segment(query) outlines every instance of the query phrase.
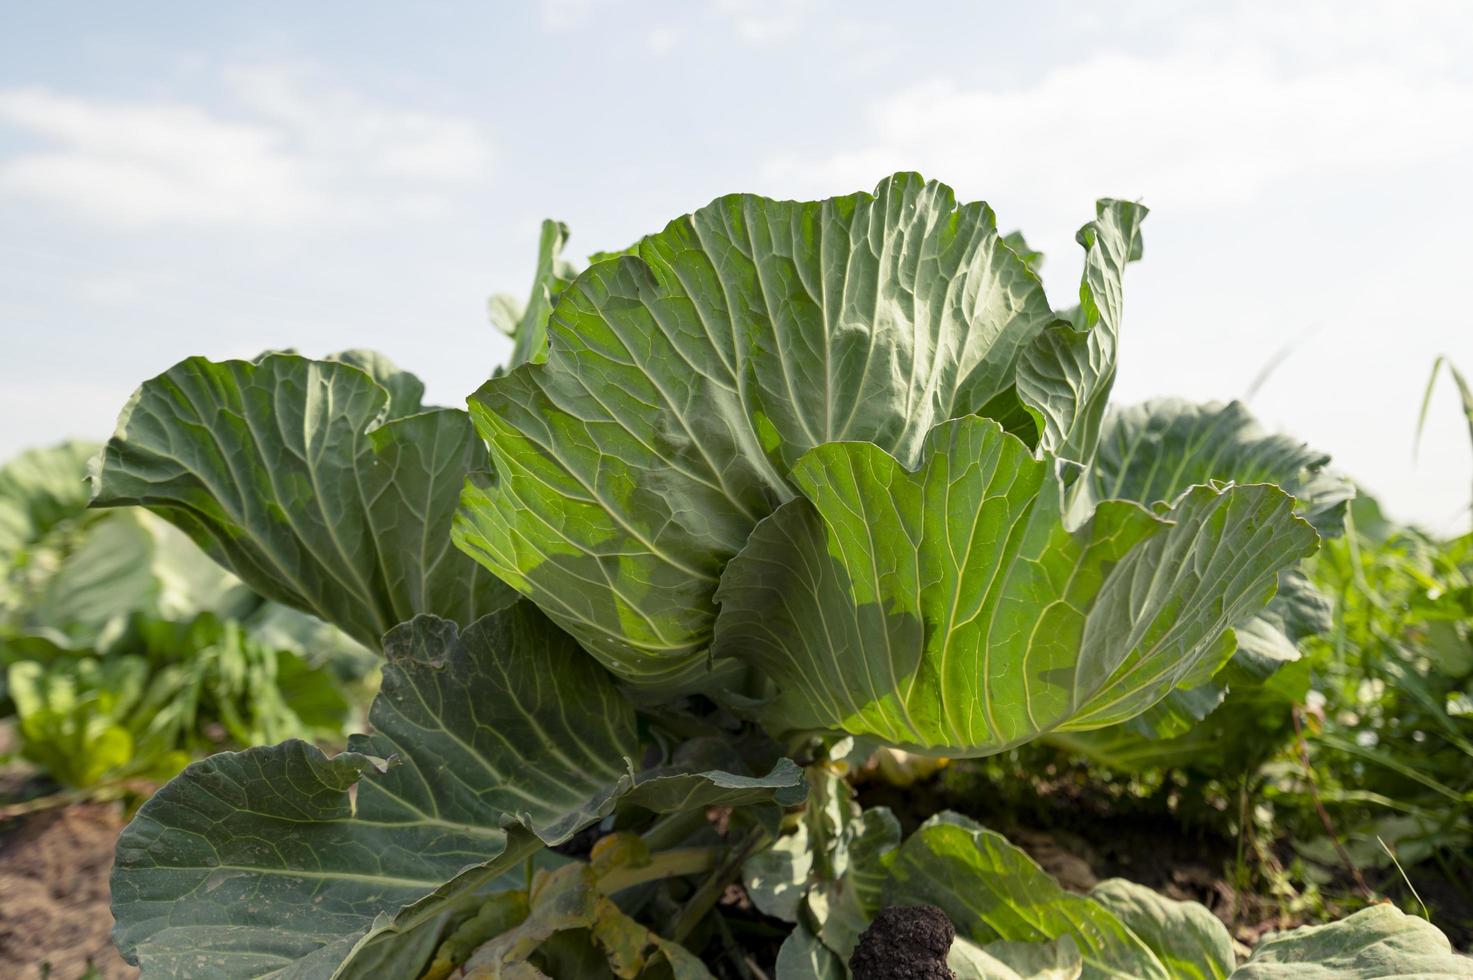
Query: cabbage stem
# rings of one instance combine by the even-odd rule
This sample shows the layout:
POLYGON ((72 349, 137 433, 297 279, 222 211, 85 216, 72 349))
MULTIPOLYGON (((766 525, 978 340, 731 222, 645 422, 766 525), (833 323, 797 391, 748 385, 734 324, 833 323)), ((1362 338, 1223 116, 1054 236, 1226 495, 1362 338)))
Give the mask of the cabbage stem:
POLYGON ((668 850, 654 854, 649 864, 638 867, 618 867, 599 880, 599 889, 609 895, 635 886, 669 878, 705 873, 716 867, 726 847, 693 847, 668 850))

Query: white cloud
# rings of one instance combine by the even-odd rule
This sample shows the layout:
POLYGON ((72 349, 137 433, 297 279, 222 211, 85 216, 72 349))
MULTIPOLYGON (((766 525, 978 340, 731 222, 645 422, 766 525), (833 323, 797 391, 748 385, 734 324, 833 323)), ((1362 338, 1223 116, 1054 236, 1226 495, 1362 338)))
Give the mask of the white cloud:
POLYGON ((106 103, 56 94, 43 89, 29 88, 0 92, 0 122, 62 145, 61 149, 25 152, 0 162, 0 192, 35 198, 98 218, 125 225, 174 222, 274 224, 314 218, 324 210, 325 200, 302 180, 299 162, 282 148, 280 134, 264 126, 226 121, 189 106, 106 103))
POLYGON ((1308 5, 1296 14, 1264 15, 1274 9, 1249 4, 1174 25, 1182 40, 1148 55, 1109 50, 1018 83, 978 86, 935 75, 870 105, 865 137, 829 153, 774 155, 764 167, 767 178, 795 191, 867 186, 892 170, 920 168, 958 182, 968 194, 1004 192, 1041 207, 1052 201, 1075 215, 1084 203, 1104 193, 1135 197, 1183 211, 1239 205, 1257 196, 1269 184, 1286 178, 1381 174, 1467 149, 1473 142, 1473 82, 1435 69, 1445 63, 1427 32, 1389 30, 1383 48, 1368 49, 1374 27, 1394 18, 1362 18, 1349 5, 1344 19, 1318 17, 1308 5), (1358 51, 1358 57, 1325 57, 1326 49, 1358 51))
POLYGON ((173 277, 165 273, 130 270, 126 272, 106 271, 77 277, 74 281, 74 294, 81 300, 104 311, 122 311, 133 310, 167 296, 173 277))
POLYGON ((1439 71, 1456 65, 1473 39, 1473 19, 1465 0, 1401 0, 1392 11, 1380 0, 1298 0, 1294 4, 1273 0, 1228 0, 1208 6, 1185 5, 1173 0, 1138 0, 1107 11, 1132 35, 1147 31, 1160 33, 1177 47, 1220 48, 1228 38, 1268 50, 1292 65, 1304 66, 1350 62, 1394 63, 1417 72, 1439 71))
POLYGON ((603 5, 608 0, 540 0, 539 4, 543 26, 548 30, 556 32, 569 30, 582 26, 597 7, 603 5))
MULTIPOLYGON (((811 28, 818 5, 824 3, 832 7, 832 0, 782 0, 778 2, 763 0, 710 0, 705 4, 649 6, 654 25, 643 32, 646 50, 658 55, 669 53, 683 39, 692 14, 714 19, 722 36, 730 35, 753 47, 770 47, 798 38, 806 28, 811 28)), ((538 7, 542 28, 555 34, 583 29, 598 15, 612 7, 610 0, 539 0, 538 7)), ((825 20, 825 30, 844 24, 831 13, 825 20)))
POLYGON ((811 0, 785 0, 781 2, 766 2, 762 0, 716 0, 714 8, 718 15, 728 18, 742 39, 757 46, 771 45, 793 38, 805 24, 812 5, 811 0))
POLYGON ((329 220, 368 220, 375 216, 412 217, 444 211, 448 186, 485 175, 491 156, 490 142, 477 124, 462 118, 381 105, 292 68, 251 67, 225 70, 222 79, 231 114, 187 103, 136 103, 84 98, 33 87, 0 92, 0 124, 27 134, 45 148, 25 150, 0 161, 0 193, 39 200, 105 223, 132 227, 170 224, 270 226, 303 225, 329 220))
POLYGON ((325 83, 303 70, 272 65, 227 69, 223 75, 228 86, 245 108, 289 134, 293 145, 306 156, 353 158, 374 175, 440 181, 464 180, 484 175, 491 156, 488 141, 476 123, 465 118, 376 105, 348 90, 325 83))
POLYGON ((660 25, 650 30, 646 36, 646 46, 654 54, 663 55, 674 49, 679 43, 681 39, 681 32, 668 25, 660 25))

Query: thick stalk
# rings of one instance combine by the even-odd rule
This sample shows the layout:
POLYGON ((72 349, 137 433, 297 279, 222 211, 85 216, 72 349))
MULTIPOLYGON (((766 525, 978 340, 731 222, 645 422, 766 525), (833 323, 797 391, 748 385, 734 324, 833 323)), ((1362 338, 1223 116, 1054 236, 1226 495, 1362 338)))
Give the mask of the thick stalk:
POLYGON ((716 867, 726 847, 698 847, 668 850, 654 854, 650 863, 639 867, 618 867, 599 879, 599 888, 606 894, 611 894, 646 883, 670 878, 705 873, 716 867))
POLYGON ((641 835, 646 845, 651 852, 661 851, 673 848, 709 824, 706 811, 699 809, 672 812, 663 816, 641 835))

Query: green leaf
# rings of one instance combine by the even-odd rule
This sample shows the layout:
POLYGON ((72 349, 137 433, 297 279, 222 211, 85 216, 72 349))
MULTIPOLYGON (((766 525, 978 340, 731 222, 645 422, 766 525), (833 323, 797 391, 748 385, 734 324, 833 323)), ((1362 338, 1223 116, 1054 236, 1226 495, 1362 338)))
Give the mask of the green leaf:
POLYGON ((1025 854, 1000 836, 957 814, 944 813, 932 818, 904 843, 892 867, 886 895, 888 905, 936 904, 943 909, 959 930, 950 961, 960 980, 978 977, 1012 980, 1016 977, 1151 978, 1229 978, 1241 980, 1420 977, 1473 977, 1473 960, 1454 954, 1446 937, 1432 925, 1387 905, 1373 906, 1331 925, 1306 927, 1262 941, 1245 965, 1235 970, 1231 941, 1223 925, 1203 906, 1173 901, 1118 878, 1104 882, 1087 897, 1066 892, 1025 854), (1070 941, 1077 949, 1083 971, 1072 971, 1070 941))
POLYGON ((66 442, 59 445, 23 452, 0 468, 0 627, 22 625, 38 594, 86 530, 85 510, 87 499, 86 460, 97 448, 86 443, 66 442))
POLYGON ((508 890, 496 894, 487 899, 472 916, 455 927, 437 946, 434 957, 424 971, 421 980, 443 980, 462 964, 484 942, 516 926, 526 919, 529 912, 527 892, 508 890))
MULTIPOLYGON (((133 512, 120 512, 90 526, 73 551, 60 560, 27 605, 25 618, 32 625, 48 627, 74 640, 80 646, 91 645, 108 624, 133 612, 155 609, 161 588, 152 568, 156 542, 145 517, 141 518, 133 512)), ((229 575, 211 567, 218 577, 229 575)))
POLYGON ((849 972, 843 961, 814 935, 801 921, 791 932, 780 947, 775 966, 776 980, 847 980, 849 972))
POLYGON ((1346 510, 1355 493, 1353 482, 1327 467, 1331 458, 1292 438, 1263 430, 1241 402, 1196 404, 1175 399, 1162 399, 1114 410, 1108 415, 1091 478, 1097 499, 1129 499, 1145 504, 1172 500, 1191 486, 1215 482, 1244 484, 1269 483, 1279 486, 1296 498, 1296 511, 1324 537, 1342 534, 1346 510))
POLYGON ((767 776, 755 777, 717 770, 680 773, 658 769, 646 771, 625 796, 626 801, 659 812, 669 812, 748 804, 757 800, 771 801, 781 807, 792 806, 802 802, 806 792, 801 768, 788 759, 779 759, 767 776))
POLYGON ((528 913, 523 920, 479 947, 466 960, 466 972, 493 977, 501 977, 508 967, 528 965, 528 958, 547 940, 557 933, 592 928, 598 917, 597 905, 600 899, 593 870, 588 864, 570 863, 553 871, 539 873, 528 894, 528 913))
MULTIPOLYGON (((453 623, 424 616, 390 633, 382 691, 369 713, 374 735, 353 737, 349 751, 330 759, 302 741, 217 755, 194 765, 147 803, 120 840, 113 887, 117 942, 128 958, 161 975, 191 975, 190 965, 235 977, 272 962, 276 967, 311 958, 349 938, 366 936, 380 915, 392 916, 439 890, 470 866, 499 867, 510 846, 503 817, 546 830, 627 778, 622 759, 637 747, 632 710, 600 670, 534 612, 520 604, 458 633, 453 623), (376 759, 394 760, 382 772, 376 759)), ((443 898, 448 905, 467 892, 456 887, 443 898)), ((332 975, 303 968, 301 976, 332 975)))
POLYGON ((1278 672, 1262 683, 1238 683, 1220 705, 1181 735, 1169 738, 1147 737, 1134 730, 1134 722, 1099 730, 1046 736, 1049 743, 1120 771, 1137 772, 1167 768, 1187 769, 1219 778, 1253 772, 1292 735, 1292 712, 1295 705, 1302 704, 1310 686, 1309 663, 1303 659, 1278 672))
POLYGON ((487 308, 492 324, 512 338, 513 348, 507 366, 508 370, 527 362, 541 363, 547 359, 547 323, 555 301, 577 273, 572 266, 559 258, 569 236, 568 227, 560 222, 544 219, 541 228, 537 263, 530 295, 526 304, 518 304, 516 300, 503 294, 493 296, 487 308))
POLYGON ((1021 231, 1013 231, 1003 236, 1002 240, 1024 263, 1030 270, 1036 274, 1040 272, 1044 259, 1043 253, 1032 248, 1026 241, 1021 231))
POLYGON ((1233 980, 1374 980, 1397 977, 1440 978, 1473 977, 1473 959, 1454 953, 1446 936, 1429 922, 1403 913, 1394 906, 1385 904, 1363 909, 1342 920, 1326 925, 1308 926, 1266 938, 1256 948, 1245 964, 1232 974, 1233 980))
POLYGON ((745 861, 742 868, 743 882, 752 903, 764 914, 792 923, 797 922, 800 907, 809 884, 809 877, 813 864, 813 857, 807 825, 801 822, 794 832, 783 836, 768 848, 758 851, 745 861))
POLYGON ((295 729, 330 739, 343 731, 350 706, 336 680, 326 668, 310 666, 303 657, 291 651, 272 649, 246 637, 241 642, 262 651, 260 676, 252 676, 241 688, 251 696, 251 714, 255 728, 246 731, 262 735, 248 741, 265 742, 280 739, 275 731, 295 729), (267 723, 262 720, 265 712, 261 710, 261 691, 275 692, 269 701, 274 710, 267 723))
POLYGON ((1022 851, 1007 842, 1005 838, 953 813, 944 813, 930 819, 903 844, 891 869, 886 899, 889 905, 935 904, 945 911, 956 927, 959 936, 979 945, 998 941, 1044 943, 1066 935, 1073 938, 1083 959, 1085 978, 1128 977, 1137 980, 1166 980, 1172 976, 1150 948, 1105 907, 1085 897, 1066 892, 1022 851))
POLYGON ((0 468, 0 563, 8 563, 16 551, 35 541, 58 524, 77 515, 85 508, 88 496, 86 481, 87 461, 96 451, 96 445, 76 441, 67 441, 52 447, 33 449, 21 453, 0 468))
MULTIPOLYGON (((1018 395, 1037 420, 1042 448, 1058 456, 1086 464, 1093 458, 1116 372, 1118 342, 1123 311, 1122 286, 1125 267, 1142 256, 1141 224, 1149 210, 1138 204, 1105 199, 1097 203, 1097 219, 1081 228, 1075 238, 1085 251, 1085 265, 1080 288, 1080 304, 1065 320, 1049 326, 1027 347, 1017 371, 1018 395)), ((1040 255, 1029 265, 1036 270, 1040 255)))
POLYGON ((869 920, 881 906, 887 863, 900 841, 900 826, 891 812, 883 807, 862 811, 853 801, 853 791, 834 773, 819 765, 810 770, 811 784, 808 805, 795 829, 747 860, 743 867, 743 880, 753 903, 765 914, 801 925, 801 929, 815 936, 842 961, 846 961, 869 920))
POLYGON ((345 678, 356 679, 377 668, 380 662, 378 655, 353 640, 340 630, 312 615, 279 603, 266 602, 243 623, 252 638, 264 646, 296 653, 313 666, 328 665, 345 678))
POLYGON ((387 629, 420 613, 434 613, 464 624, 508 604, 510 592, 449 544, 448 529, 464 473, 484 465, 485 453, 464 413, 444 409, 391 419, 390 391, 351 364, 273 353, 257 362, 189 359, 141 386, 121 415, 118 431, 100 457, 92 502, 98 506, 142 504, 182 528, 208 553, 262 595, 314 613, 375 650, 387 629))
MULTIPOLYGON (((537 954, 540 969, 547 977, 574 977, 592 980, 618 980, 610 968, 606 957, 595 944, 591 932, 586 929, 576 929, 557 933, 542 944, 537 954)), ((510 971, 503 971, 503 977, 507 977, 510 971)), ((513 974, 509 980, 516 980, 513 974)))
POLYGON ((1154 952, 1173 978, 1181 980, 1223 980, 1233 971, 1236 961, 1231 937, 1222 922, 1201 904, 1171 900, 1148 888, 1120 878, 1102 881, 1090 893, 1090 898, 1107 908, 1154 952))
POLYGON ((424 410, 423 403, 424 385, 416 375, 400 369, 381 353, 366 349, 351 349, 326 356, 323 360, 340 362, 357 367, 372 378, 390 394, 387 418, 394 419, 416 414, 424 410))
POLYGON ((319 737, 334 741, 342 737, 349 706, 330 671, 325 667, 312 668, 297 653, 264 645, 249 635, 239 622, 203 614, 185 622, 141 621, 134 624, 140 647, 158 667, 155 683, 171 688, 171 697, 156 707, 157 713, 148 730, 171 747, 191 745, 201 741, 198 731, 205 725, 219 723, 236 744, 245 746, 278 742, 286 739, 319 737))
POLYGON ((962 938, 955 939, 947 963, 956 975, 956 980, 1076 980, 1083 972, 1083 961, 1078 948, 1071 936, 1065 935, 1054 941, 1037 943, 1000 941, 978 946, 962 938))
POLYGON ((830 769, 817 766, 805 818, 813 865, 805 886, 803 906, 818 937, 843 960, 847 961, 867 923, 883 904, 882 897, 888 866, 902 838, 899 823, 890 810, 880 807, 861 811, 848 784, 830 769))
POLYGON ((139 767, 158 761, 153 757, 138 758, 136 740, 130 717, 143 695, 148 679, 148 664, 140 657, 122 657, 106 660, 88 657, 60 659, 47 666, 33 660, 12 664, 8 669, 8 693, 15 706, 17 736, 22 757, 40 766, 65 785, 78 788, 91 786, 108 779, 136 773, 139 767))
POLYGON ((865 811, 850 822, 837 842, 831 860, 837 867, 837 874, 830 878, 815 878, 806 897, 806 906, 812 918, 818 925, 818 933, 823 942, 845 959, 852 954, 860 935, 876 911, 883 907, 882 894, 890 860, 900 841, 901 833, 898 821, 888 809, 874 808, 865 811))
POLYGON ((52 653, 101 653, 118 648, 132 617, 189 619, 204 610, 226 616, 249 614, 261 601, 235 577, 214 563, 179 530, 141 509, 130 508, 101 513, 87 511, 86 452, 95 447, 69 442, 53 449, 24 453, 0 472, 0 537, 5 536, 5 515, 21 517, 15 550, 7 554, 0 544, 0 664, 33 658, 50 659, 52 653))
MULTIPOLYGON (((868 193, 801 204, 745 195, 726 196, 643 240, 634 253, 595 263, 566 288, 552 311, 548 360, 491 380, 469 400, 477 427, 490 446, 494 472, 470 482, 455 524, 456 543, 541 607, 622 679, 660 691, 715 684, 705 673, 715 611, 711 600, 723 565, 742 547, 755 524, 796 492, 788 471, 809 448, 836 440, 868 440, 909 465, 932 424, 976 411, 1002 419, 1032 440, 1036 422, 1019 400, 1015 378, 1025 351, 1055 319, 1037 278, 997 234, 994 215, 985 204, 958 204, 949 187, 900 173, 868 193)), ((1087 247, 1098 250, 1116 239, 1102 232, 1087 247)))
MULTIPOLYGON (((424 385, 417 376, 401 369, 382 353, 369 349, 350 349, 327 355, 320 360, 347 364, 357 368, 367 374, 390 394, 387 418, 398 418, 418 413, 424 410, 422 403, 424 385)), ((285 355, 296 356, 300 353, 296 348, 268 349, 250 360, 258 365, 271 356, 285 355)))
POLYGON ((349 751, 331 758, 303 741, 216 755, 193 765, 146 803, 120 839, 112 887, 118 947, 149 976, 251 976, 316 977, 414 975, 432 953, 446 922, 469 908, 502 871, 607 815, 625 798, 649 808, 715 799, 738 805, 801 797, 801 773, 794 767, 743 784, 737 775, 656 771, 648 781, 631 773, 628 760, 640 753, 633 708, 602 669, 528 604, 520 603, 460 630, 449 621, 423 615, 387 634, 383 686, 368 715, 373 734, 350 738, 349 751), (423 955, 415 968, 375 974, 373 964, 402 963, 423 955))
MULTIPOLYGON (((1289 437, 1264 431, 1240 402, 1197 404, 1165 398, 1110 413, 1091 478, 1091 490, 1097 499, 1127 499, 1149 506, 1170 502, 1193 486, 1215 484, 1272 484, 1295 496, 1295 512, 1313 525, 1322 537, 1342 534, 1347 506, 1355 494, 1351 481, 1326 468, 1330 458, 1289 437)), ((1235 626, 1239 644, 1232 663, 1238 682, 1256 684, 1287 663, 1299 659, 1298 640, 1330 627, 1330 604, 1299 571, 1287 571, 1280 576, 1279 590, 1268 606, 1235 626)), ((1221 704, 1230 676, 1225 674, 1193 691, 1175 691, 1152 711, 1131 722, 1132 730, 1143 737, 1163 738, 1181 735, 1221 704)))
POLYGON ((1414 460, 1419 451, 1432 397, 1442 368, 1446 367, 1460 395, 1462 411, 1466 421, 1470 441, 1473 441, 1473 387, 1466 376, 1444 355, 1439 355, 1434 361, 1424 392, 1413 440, 1413 452, 1414 460))
POLYGON ((1299 643, 1308 637, 1328 631, 1333 626, 1333 613, 1331 601, 1298 568, 1281 573, 1278 592, 1266 608, 1247 622, 1238 625, 1239 649, 1233 664, 1252 679, 1262 681, 1286 664, 1299 660, 1299 643))
POLYGON ((28 627, 53 630, 66 636, 78 648, 94 646, 132 614, 171 619, 188 619, 204 611, 226 616, 247 614, 261 601, 234 576, 214 563, 182 532, 145 511, 130 509, 106 514, 88 524, 75 545, 37 585, 21 616, 28 627))
MULTIPOLYGON (((481 945, 464 961, 465 976, 505 977, 542 976, 540 972, 528 972, 543 946, 558 935, 577 932, 602 954, 595 958, 584 954, 579 958, 591 965, 602 959, 615 977, 644 976, 647 966, 659 961, 676 980, 712 980, 712 975, 689 951, 649 930, 627 914, 601 890, 597 854, 593 865, 575 862, 550 871, 539 871, 528 892, 528 913, 522 921, 481 945)), ((554 954, 561 959, 570 951, 565 947, 554 954)), ((595 976, 605 972, 594 969, 595 976)))
POLYGON ((838 443, 813 449, 794 471, 804 497, 785 505, 760 526, 724 573, 714 655, 739 657, 772 679, 776 691, 762 717, 775 730, 870 734, 907 749, 952 757, 996 753, 1055 729, 1090 729, 1126 720, 1151 707, 1175 687, 1197 687, 1215 672, 1232 649, 1231 625, 1268 600, 1278 571, 1315 549, 1315 532, 1291 513, 1292 499, 1272 487, 1195 488, 1159 517, 1130 502, 1104 502, 1087 522, 1071 531, 1061 511, 1065 491, 1049 455, 1039 458, 991 421, 968 417, 935 428, 914 473, 874 444, 838 443))

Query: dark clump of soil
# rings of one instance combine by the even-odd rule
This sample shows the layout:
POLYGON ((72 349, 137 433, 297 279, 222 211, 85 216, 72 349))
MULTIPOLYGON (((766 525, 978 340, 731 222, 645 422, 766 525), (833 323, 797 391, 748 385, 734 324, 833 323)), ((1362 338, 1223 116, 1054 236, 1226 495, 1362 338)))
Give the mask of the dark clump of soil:
POLYGON ((35 814, 0 828, 0 978, 39 979, 48 963, 52 980, 79 980, 92 964, 95 976, 110 980, 138 977, 138 971, 124 962, 108 937, 113 923, 109 908, 108 877, 122 820, 117 808, 104 804, 84 804, 35 814))
POLYGON ((849 963, 854 980, 955 980, 955 974, 947 965, 947 955, 955 938, 954 926, 942 910, 932 905, 895 906, 882 909, 860 936, 849 963))

